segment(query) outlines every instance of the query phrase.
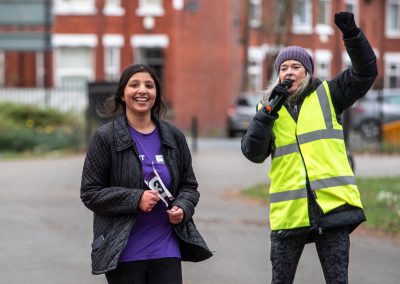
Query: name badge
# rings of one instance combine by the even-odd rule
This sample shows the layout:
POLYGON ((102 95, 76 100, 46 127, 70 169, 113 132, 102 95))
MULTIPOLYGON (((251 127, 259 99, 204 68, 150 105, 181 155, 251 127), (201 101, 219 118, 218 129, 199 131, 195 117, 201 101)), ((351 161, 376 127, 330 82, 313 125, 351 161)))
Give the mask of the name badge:
POLYGON ((163 163, 164 163, 164 160, 163 155, 157 155, 155 156, 157 163, 160 163, 158 164, 163 163))

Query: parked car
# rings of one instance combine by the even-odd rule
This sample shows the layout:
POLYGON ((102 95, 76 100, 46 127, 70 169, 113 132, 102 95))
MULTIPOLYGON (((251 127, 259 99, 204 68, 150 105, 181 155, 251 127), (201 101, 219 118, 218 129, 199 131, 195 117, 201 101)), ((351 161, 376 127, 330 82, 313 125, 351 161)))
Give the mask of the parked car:
POLYGON ((380 135, 382 125, 389 122, 400 120, 400 89, 386 89, 382 90, 370 90, 365 97, 356 102, 350 110, 350 124, 352 129, 359 132, 364 139, 370 141, 378 140, 380 135))
POLYGON ((228 137, 234 137, 238 135, 242 135, 245 133, 250 122, 253 118, 256 112, 256 108, 262 97, 262 95, 251 94, 242 94, 237 98, 235 100, 232 107, 227 110, 227 133, 228 137))

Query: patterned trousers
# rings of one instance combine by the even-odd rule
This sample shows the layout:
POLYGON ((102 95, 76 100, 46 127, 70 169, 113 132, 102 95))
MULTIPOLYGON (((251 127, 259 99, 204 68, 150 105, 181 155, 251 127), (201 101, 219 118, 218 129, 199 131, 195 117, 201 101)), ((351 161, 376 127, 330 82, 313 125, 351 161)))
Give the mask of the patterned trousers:
MULTIPOLYGON (((348 284, 348 278, 349 249, 350 245, 349 234, 347 229, 329 232, 316 236, 315 243, 318 255, 323 271, 325 279, 327 284, 348 284)), ((297 267, 305 245, 307 242, 307 236, 301 236, 292 238, 273 240, 271 242, 271 253, 270 257, 272 265, 272 284, 291 284, 294 280, 297 267)))

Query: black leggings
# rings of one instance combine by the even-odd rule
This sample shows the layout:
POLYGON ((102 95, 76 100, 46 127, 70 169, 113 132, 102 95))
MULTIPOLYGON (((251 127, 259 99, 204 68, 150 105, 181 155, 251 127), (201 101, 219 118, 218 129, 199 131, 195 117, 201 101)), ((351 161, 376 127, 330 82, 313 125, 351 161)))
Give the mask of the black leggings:
MULTIPOLYGON (((348 229, 324 233, 323 235, 318 235, 315 240, 315 244, 324 275, 327 284, 348 284, 348 274, 349 252, 350 243, 348 229)), ((288 284, 293 283, 298 263, 307 240, 307 236, 301 236, 289 239, 275 240, 271 241, 271 247, 272 279, 272 284, 288 284)))
POLYGON ((178 258, 164 258, 160 259, 147 260, 127 262, 120 262, 115 270, 106 273, 106 279, 109 284, 182 284, 182 279, 181 260, 178 258))

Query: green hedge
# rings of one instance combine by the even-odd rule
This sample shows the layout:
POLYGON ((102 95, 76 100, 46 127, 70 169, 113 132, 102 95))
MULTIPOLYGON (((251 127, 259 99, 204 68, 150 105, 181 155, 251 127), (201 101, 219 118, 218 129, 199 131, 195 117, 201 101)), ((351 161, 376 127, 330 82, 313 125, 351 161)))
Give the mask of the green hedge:
POLYGON ((0 103, 0 152, 23 152, 27 151, 38 152, 43 152, 55 150, 66 149, 76 150, 82 147, 84 140, 84 122, 75 115, 68 113, 62 113, 53 109, 46 109, 28 105, 9 103, 0 103))

